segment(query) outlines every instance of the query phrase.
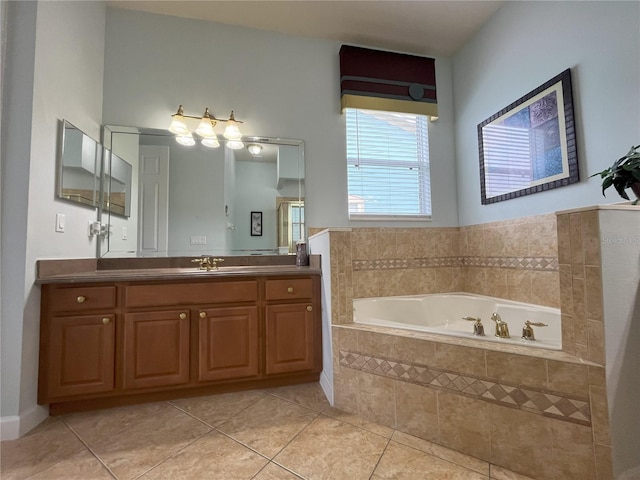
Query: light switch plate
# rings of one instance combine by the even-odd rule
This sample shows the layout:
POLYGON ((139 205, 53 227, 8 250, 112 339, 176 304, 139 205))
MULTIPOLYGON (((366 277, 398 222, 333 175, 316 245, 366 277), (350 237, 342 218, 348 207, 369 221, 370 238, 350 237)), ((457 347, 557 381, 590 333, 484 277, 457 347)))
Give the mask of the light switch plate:
POLYGON ((64 233, 65 231, 65 214, 59 213, 57 213, 56 216, 55 231, 59 233, 64 233))
POLYGON ((207 243, 207 237, 205 236, 191 236, 190 239, 190 244, 193 245, 206 245, 207 243))

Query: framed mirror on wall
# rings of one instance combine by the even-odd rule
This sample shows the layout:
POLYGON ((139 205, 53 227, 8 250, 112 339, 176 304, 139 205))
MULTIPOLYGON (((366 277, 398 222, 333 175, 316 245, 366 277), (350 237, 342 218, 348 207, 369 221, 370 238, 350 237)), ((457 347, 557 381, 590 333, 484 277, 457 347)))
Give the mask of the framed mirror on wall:
POLYGON ((571 80, 571 71, 568 69, 496 113, 478 125, 478 134, 482 204, 489 204, 568 185, 579 181, 571 80))
MULTIPOLYGON (((107 125, 103 130, 103 142, 112 159, 119 159, 130 167, 131 187, 129 213, 123 215, 103 207, 101 221, 108 224, 109 235, 100 240, 99 256, 115 257, 132 256, 256 255, 286 253, 279 250, 278 199, 285 198, 304 204, 304 142, 300 140, 260 137, 243 137, 244 146, 240 149, 229 148, 220 136, 220 148, 208 148, 199 143, 188 146, 178 143, 174 134, 166 130, 107 125), (251 212, 261 212, 260 228, 251 212)), ((105 178, 105 192, 117 192, 120 188, 117 177, 105 178)), ((301 237, 290 240, 294 243, 305 236, 305 231, 293 231, 301 237)), ((113 160, 110 168, 115 172, 113 160)))
POLYGON ((61 120, 59 124, 57 164, 57 180, 56 197, 91 208, 97 208, 100 189, 101 161, 101 151, 100 144, 66 120, 61 120))

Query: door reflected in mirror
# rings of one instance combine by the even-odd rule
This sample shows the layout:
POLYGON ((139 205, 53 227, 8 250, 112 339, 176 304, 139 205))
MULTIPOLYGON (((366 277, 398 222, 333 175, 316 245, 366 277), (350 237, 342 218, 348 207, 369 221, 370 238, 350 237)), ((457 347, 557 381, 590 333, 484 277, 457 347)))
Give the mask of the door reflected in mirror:
POLYGON ((97 142, 66 120, 61 120, 58 141, 59 145, 57 163, 58 161, 57 172, 58 176, 56 196, 59 198, 92 208, 96 207, 98 203, 100 176, 100 150, 97 142))
MULTIPOLYGON (((301 140, 243 137, 245 148, 235 150, 227 147, 224 138, 220 137, 220 148, 208 148, 199 143, 190 147, 179 144, 174 135, 165 130, 130 127, 105 126, 102 141, 111 152, 111 158, 118 158, 131 167, 130 213, 128 217, 104 209, 101 222, 109 224, 109 234, 102 242, 98 255, 111 257, 134 256, 258 255, 279 253, 279 247, 287 245, 287 253, 295 252, 295 242, 306 237, 304 225, 304 144, 301 140), (251 236, 251 212, 262 212, 262 236, 251 236), (285 231, 279 215, 279 207, 285 201, 297 210, 288 213, 285 231), (245 147, 258 144, 262 149, 252 148, 253 154, 245 147), (301 218, 292 223, 294 215, 301 218)), ((120 193, 119 178, 105 178, 105 191, 120 193)), ((115 195, 110 201, 111 209, 119 198, 115 195)))

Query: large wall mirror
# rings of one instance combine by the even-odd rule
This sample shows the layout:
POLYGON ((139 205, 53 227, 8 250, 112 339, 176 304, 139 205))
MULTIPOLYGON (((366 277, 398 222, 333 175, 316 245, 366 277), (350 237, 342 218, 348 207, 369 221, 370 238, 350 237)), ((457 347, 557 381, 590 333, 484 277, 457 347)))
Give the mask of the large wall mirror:
POLYGON ((110 153, 112 174, 105 177, 105 191, 116 192, 121 189, 120 180, 115 173, 113 159, 117 158, 130 167, 129 175, 131 187, 128 213, 117 212, 102 205, 100 222, 108 224, 107 235, 100 239, 99 256, 120 257, 287 254, 294 253, 296 241, 306 238, 304 220, 304 144, 301 140, 255 137, 243 137, 243 148, 231 150, 220 137, 220 148, 207 148, 199 143, 189 146, 179 144, 174 134, 165 130, 107 125, 103 130, 103 143, 110 153), (255 223, 256 212, 261 213, 259 231, 255 223))
POLYGON ((93 208, 97 207, 100 187, 100 164, 101 160, 99 144, 68 121, 62 119, 59 126, 57 167, 57 184, 56 193, 57 197, 66 200, 82 205, 93 208))

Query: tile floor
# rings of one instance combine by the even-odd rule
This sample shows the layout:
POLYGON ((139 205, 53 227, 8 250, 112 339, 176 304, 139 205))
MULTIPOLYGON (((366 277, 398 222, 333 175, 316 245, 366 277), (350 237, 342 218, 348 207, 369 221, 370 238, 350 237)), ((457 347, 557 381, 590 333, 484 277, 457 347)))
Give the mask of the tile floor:
POLYGON ((52 417, 22 438, 0 444, 0 477, 4 480, 103 480, 207 479, 224 480, 248 479, 263 480, 326 479, 336 480, 383 479, 521 480, 526 478, 482 461, 330 407, 319 385, 308 384, 184 399, 52 417))

